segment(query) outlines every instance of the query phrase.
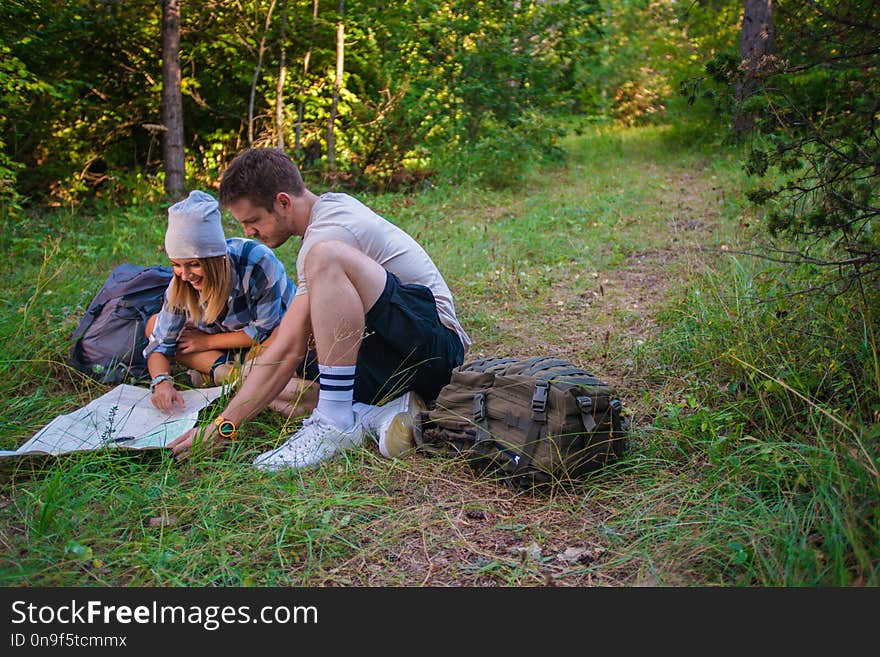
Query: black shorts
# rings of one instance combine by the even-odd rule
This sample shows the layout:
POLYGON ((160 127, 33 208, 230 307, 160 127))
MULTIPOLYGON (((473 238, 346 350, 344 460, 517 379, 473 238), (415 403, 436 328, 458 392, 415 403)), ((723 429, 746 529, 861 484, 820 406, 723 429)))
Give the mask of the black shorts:
MULTIPOLYGON (((442 324, 438 315, 434 295, 428 287, 415 284, 402 284, 396 275, 387 272, 385 287, 379 298, 365 316, 365 335, 358 354, 354 393, 355 401, 371 404, 384 403, 410 390, 416 391, 426 402, 433 401, 450 379, 452 370, 463 363, 464 348, 456 332, 442 324)), ((319 375, 314 352, 310 351, 298 373, 308 379, 316 380, 319 375)))

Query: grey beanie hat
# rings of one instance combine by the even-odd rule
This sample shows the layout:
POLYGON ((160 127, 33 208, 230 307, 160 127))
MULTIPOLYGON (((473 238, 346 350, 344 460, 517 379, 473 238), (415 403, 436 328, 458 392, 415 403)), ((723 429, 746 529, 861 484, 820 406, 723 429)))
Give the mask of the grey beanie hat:
POLYGON ((165 237, 165 247, 168 257, 174 259, 206 258, 224 255, 228 252, 222 225, 218 202, 210 195, 202 191, 196 190, 191 192, 187 198, 171 206, 168 211, 168 227, 165 237))

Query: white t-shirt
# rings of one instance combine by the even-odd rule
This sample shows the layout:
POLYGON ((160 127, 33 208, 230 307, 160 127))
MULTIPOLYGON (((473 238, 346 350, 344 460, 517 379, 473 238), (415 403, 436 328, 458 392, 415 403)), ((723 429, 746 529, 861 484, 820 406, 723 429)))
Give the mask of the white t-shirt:
POLYGON ((321 195, 312 208, 310 218, 296 262, 297 276, 297 295, 308 293, 308 286, 305 271, 306 256, 312 245, 320 241, 335 240, 351 245, 397 276, 402 283, 423 285, 431 290, 435 299, 440 320, 443 324, 457 333, 461 340, 466 353, 471 344, 471 340, 458 322, 451 292, 436 266, 424 249, 407 233, 382 217, 356 199, 344 193, 326 193, 321 195))

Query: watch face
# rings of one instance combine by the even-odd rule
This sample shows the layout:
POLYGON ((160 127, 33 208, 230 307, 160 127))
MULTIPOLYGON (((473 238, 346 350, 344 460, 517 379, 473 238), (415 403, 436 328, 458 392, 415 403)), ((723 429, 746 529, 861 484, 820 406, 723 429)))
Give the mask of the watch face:
POLYGON ((218 432, 221 437, 226 438, 230 438, 235 436, 236 432, 236 427, 234 423, 228 420, 224 420, 218 424, 218 432))

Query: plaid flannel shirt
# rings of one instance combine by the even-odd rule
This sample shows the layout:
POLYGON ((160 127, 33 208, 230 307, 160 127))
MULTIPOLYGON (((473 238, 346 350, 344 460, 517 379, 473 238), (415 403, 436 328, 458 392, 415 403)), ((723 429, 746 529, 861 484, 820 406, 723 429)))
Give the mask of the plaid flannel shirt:
MULTIPOLYGON (((228 252, 232 263, 232 286, 226 309, 215 322, 208 324, 201 322, 190 324, 195 328, 209 334, 242 330, 254 340, 260 342, 266 339, 280 322, 296 291, 296 286, 287 275, 284 266, 270 248, 253 240, 241 238, 226 239, 228 252)), ((176 351, 178 338, 187 325, 188 320, 187 313, 168 307, 168 291, 166 290, 164 303, 143 353, 146 358, 155 350, 171 358, 176 351)))

